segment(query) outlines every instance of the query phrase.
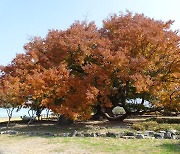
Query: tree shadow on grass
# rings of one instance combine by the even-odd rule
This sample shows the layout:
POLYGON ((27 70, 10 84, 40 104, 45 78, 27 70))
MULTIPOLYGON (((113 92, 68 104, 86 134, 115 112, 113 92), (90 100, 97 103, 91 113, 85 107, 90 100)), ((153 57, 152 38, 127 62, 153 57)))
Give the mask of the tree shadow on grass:
POLYGON ((180 151, 180 142, 178 143, 165 143, 160 145, 159 147, 160 147, 169 153, 179 153, 180 151))
POLYGON ((125 130, 123 129, 128 129, 127 123, 121 122, 120 123, 116 122, 102 121, 90 121, 82 122, 80 121, 73 124, 64 125, 62 124, 58 125, 57 122, 58 121, 51 121, 44 120, 40 121, 36 121, 31 124, 28 126, 27 127, 27 122, 21 121, 12 121, 8 129, 6 127, 7 122, 1 122, 0 125, 0 131, 7 131, 9 130, 18 132, 19 136, 21 134, 29 134, 34 136, 38 136, 42 134, 46 134, 50 133, 51 134, 50 137, 53 134, 70 133, 74 133, 75 131, 82 132, 103 132, 103 133, 107 131, 107 129, 111 131, 119 131, 122 129, 123 132, 125 130))
POLYGON ((74 130, 83 130, 87 129, 83 126, 85 125, 78 126, 80 125, 57 125, 57 123, 53 121, 37 121, 33 123, 28 126, 27 123, 28 122, 18 121, 13 121, 10 125, 10 126, 7 130, 6 126, 6 122, 0 123, 0 127, 1 131, 12 130, 22 132, 29 132, 33 131, 40 132, 51 132, 55 133, 70 132, 74 130))
MULTIPOLYGON (((104 121, 90 121, 82 122, 80 121, 73 124, 57 124, 57 122, 56 121, 52 121, 42 120, 43 121, 38 121, 34 122, 28 126, 26 121, 11 121, 9 129, 12 130, 23 130, 21 131, 36 130, 40 129, 47 130, 67 131, 76 130, 90 130, 97 127, 108 128, 119 128, 119 127, 123 128, 127 128, 129 127, 129 123, 121 122, 111 122, 106 120, 104 121)), ((7 130, 6 128, 7 122, 0 122, 0 126, 1 130, 7 130)))

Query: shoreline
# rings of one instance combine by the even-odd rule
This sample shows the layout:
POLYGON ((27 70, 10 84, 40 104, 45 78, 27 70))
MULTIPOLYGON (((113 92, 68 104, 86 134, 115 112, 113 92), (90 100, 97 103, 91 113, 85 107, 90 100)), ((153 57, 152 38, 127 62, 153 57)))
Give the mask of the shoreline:
MULTIPOLYGON (((8 117, 0 117, 0 122, 4 122, 8 121, 8 117)), ((11 121, 13 121, 21 120, 21 118, 17 116, 18 117, 13 117, 12 116, 11 121)))

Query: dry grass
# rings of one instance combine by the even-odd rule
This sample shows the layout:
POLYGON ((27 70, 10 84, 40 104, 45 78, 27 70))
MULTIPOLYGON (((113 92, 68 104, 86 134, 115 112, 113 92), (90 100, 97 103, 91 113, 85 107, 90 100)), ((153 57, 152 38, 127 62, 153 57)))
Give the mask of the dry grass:
POLYGON ((50 154, 48 153, 55 154, 59 153, 70 154, 89 154, 93 153, 102 154, 127 154, 132 153, 143 154, 145 153, 150 154, 154 153, 155 154, 178 154, 180 150, 180 144, 178 140, 136 140, 138 139, 127 140, 119 138, 86 138, 76 137, 68 138, 54 137, 38 137, 20 136, 0 135, 0 153, 5 154, 25 154, 23 153, 30 154, 36 153, 43 154, 50 154))

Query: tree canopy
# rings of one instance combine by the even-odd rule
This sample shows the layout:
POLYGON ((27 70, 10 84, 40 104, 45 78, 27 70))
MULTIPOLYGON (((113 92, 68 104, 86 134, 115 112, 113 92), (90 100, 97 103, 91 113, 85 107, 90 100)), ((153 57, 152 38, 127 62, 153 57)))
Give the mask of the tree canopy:
POLYGON ((180 72, 180 37, 177 31, 171 29, 172 20, 166 22, 149 18, 141 14, 133 14, 128 12, 125 14, 115 14, 104 20, 102 28, 97 28, 95 23, 80 22, 76 22, 65 30, 50 30, 45 38, 36 37, 24 46, 25 54, 18 54, 9 65, 1 67, 0 83, 0 105, 10 103, 15 106, 20 105, 29 100, 33 101, 35 105, 45 107, 74 120, 81 119, 87 119, 91 118, 93 110, 98 106, 108 113, 108 109, 116 106, 120 106, 124 108, 126 115, 136 113, 145 110, 143 102, 148 101, 154 106, 176 111, 180 111, 180 102, 179 98, 180 90, 180 84, 179 80, 180 72), (141 103, 135 103, 135 99, 140 99, 141 103))

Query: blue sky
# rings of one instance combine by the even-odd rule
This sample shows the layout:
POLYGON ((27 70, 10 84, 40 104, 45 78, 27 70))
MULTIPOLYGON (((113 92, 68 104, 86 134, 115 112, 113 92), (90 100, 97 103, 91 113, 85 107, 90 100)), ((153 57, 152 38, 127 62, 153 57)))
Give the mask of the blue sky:
POLYGON ((38 36, 45 37, 49 29, 65 29, 69 27, 75 20, 81 20, 95 21, 100 28, 103 19, 107 18, 109 14, 115 13, 124 12, 128 9, 134 13, 143 13, 147 16, 157 19, 166 20, 170 19, 175 20, 173 27, 173 29, 180 29, 180 0, 0 0, 0 60, 0 65, 5 65, 9 63, 15 57, 17 53, 24 53, 23 45, 28 42, 30 38, 34 36, 38 36))

